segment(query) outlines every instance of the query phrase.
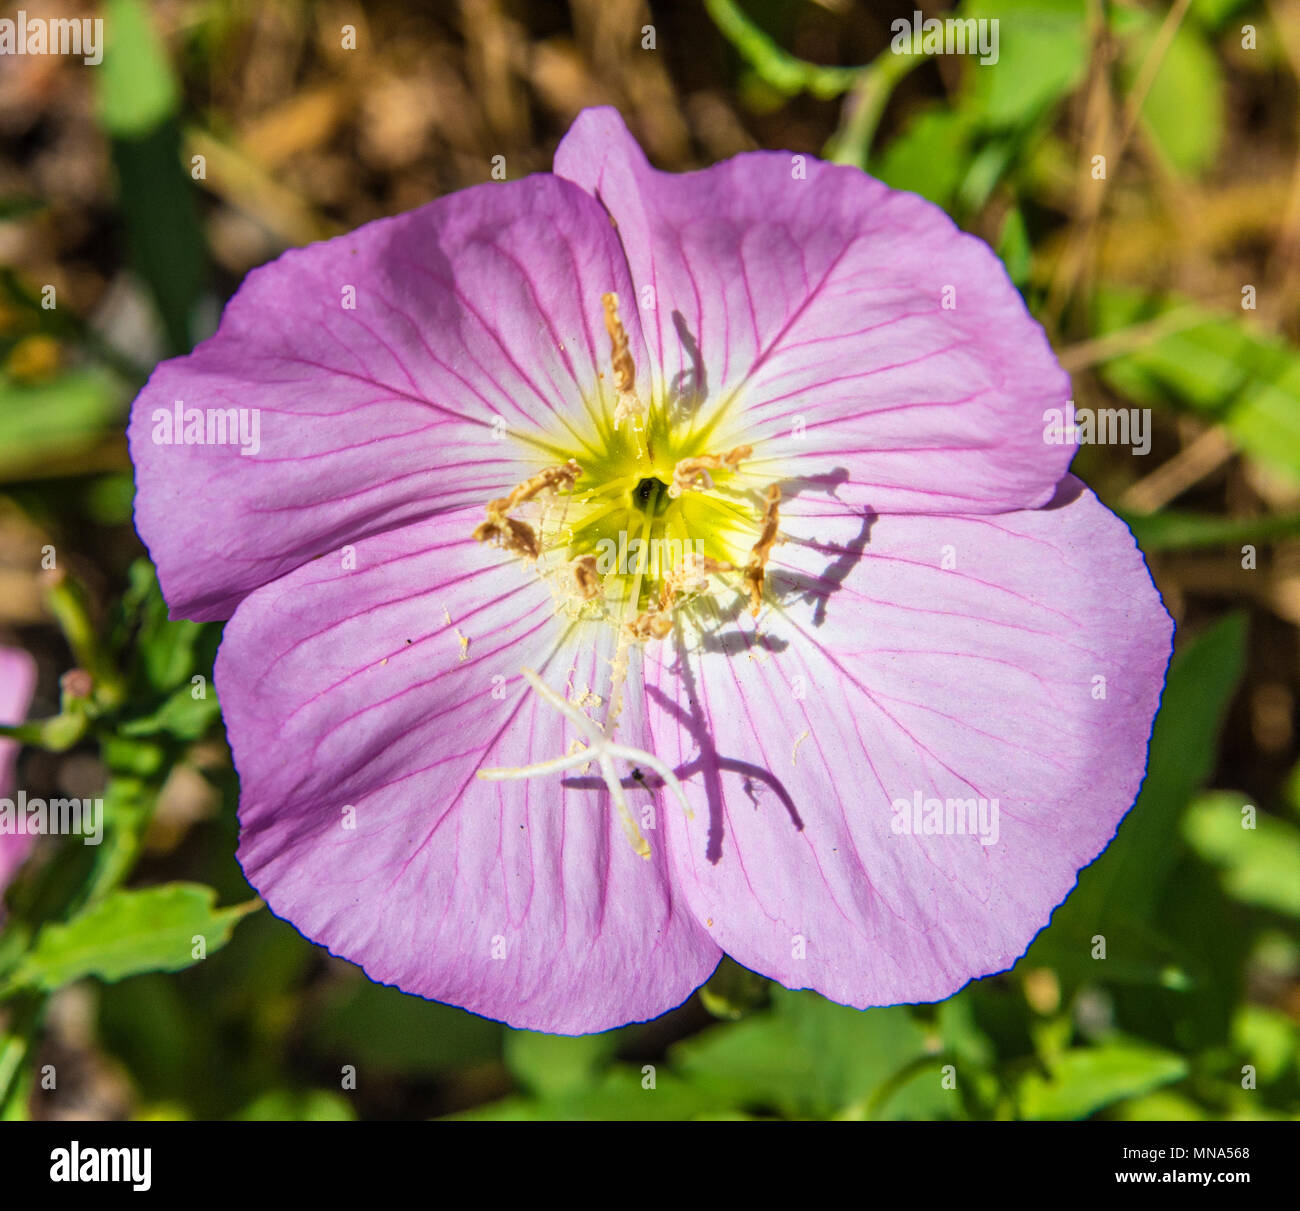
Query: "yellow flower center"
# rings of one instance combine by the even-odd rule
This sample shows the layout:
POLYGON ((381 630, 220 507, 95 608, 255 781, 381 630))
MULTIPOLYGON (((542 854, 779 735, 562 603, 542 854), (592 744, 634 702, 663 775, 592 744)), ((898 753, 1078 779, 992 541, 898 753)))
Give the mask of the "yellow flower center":
POLYGON ((587 401, 588 430, 573 429, 552 447, 564 458, 491 503, 475 535, 531 560, 553 589, 562 609, 572 617, 609 620, 634 641, 663 638, 672 633, 675 619, 720 596, 747 598, 755 617, 761 607, 766 559, 777 538, 779 489, 774 485, 759 486, 744 467, 754 450, 749 444, 720 448, 714 425, 678 415, 671 401, 656 398, 643 405, 634 392, 634 369, 613 294, 604 297, 618 400, 612 415, 587 401))

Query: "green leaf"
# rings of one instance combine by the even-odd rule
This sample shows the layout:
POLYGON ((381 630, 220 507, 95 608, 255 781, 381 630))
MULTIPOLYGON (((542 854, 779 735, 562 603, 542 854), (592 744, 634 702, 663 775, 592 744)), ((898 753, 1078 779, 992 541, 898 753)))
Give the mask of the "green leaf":
POLYGON ((1182 1079, 1188 1071, 1187 1062, 1178 1055, 1146 1047, 1115 1043, 1094 1048, 1076 1049, 1062 1053, 1053 1060, 1048 1077, 1032 1070, 1021 1081, 1016 1091, 1021 1117, 1033 1120, 1080 1119, 1120 1099, 1134 1097, 1182 1079))
POLYGON ((329 1061, 344 1060, 372 1071, 428 1076, 497 1060, 501 1051, 502 1026, 458 1009, 402 993, 397 989, 358 978, 335 987, 312 1019, 307 1042, 313 1054, 329 1061))
POLYGON ((142 890, 114 891, 65 924, 46 924, 11 978, 7 991, 20 987, 35 987, 51 991, 89 975, 111 982, 142 972, 183 970, 197 961, 193 955, 196 937, 202 937, 208 954, 225 944, 238 920, 262 905, 258 900, 218 910, 213 889, 201 885, 176 882, 142 890))
POLYGON ((725 1101, 666 1072, 662 1066, 644 1065, 639 1069, 621 1065, 608 1071, 598 1085, 571 1096, 550 1098, 510 1097, 451 1117, 460 1119, 510 1121, 671 1121, 738 1117, 725 1101), (652 1078, 654 1088, 646 1088, 652 1078))
POLYGON ((1079 85, 1087 66, 1086 0, 972 0, 959 10, 962 17, 999 20, 998 62, 982 64, 977 57, 968 56, 963 106, 993 126, 1004 127, 1029 124, 1079 85))
POLYGON ((1278 1010, 1256 1005, 1242 1005, 1237 1009, 1232 1022, 1232 1043, 1256 1068, 1261 1082, 1267 1084, 1276 1081, 1297 1063, 1300 1035, 1295 1024, 1286 1014, 1278 1010))
POLYGON ((1243 903, 1300 918, 1300 830, 1283 819, 1255 811, 1253 828, 1243 827, 1242 805, 1248 802, 1241 794, 1217 792, 1196 800, 1183 823, 1183 835, 1203 860, 1220 868, 1226 894, 1243 903))
POLYGON ((150 289, 156 303, 173 353, 185 353, 190 349, 194 314, 207 272, 207 256, 193 200, 191 179, 182 169, 176 88, 168 62, 146 7, 137 0, 111 0, 105 22, 109 39, 100 76, 100 121, 110 138, 133 267, 150 289))
POLYGON ((1252 518, 1234 518, 1174 511, 1164 511, 1154 514, 1120 514, 1133 531, 1140 547, 1145 551, 1184 550, 1223 546, 1234 547, 1267 543, 1300 534, 1300 513, 1252 518))
POLYGON ((274 1090, 260 1096, 232 1118, 238 1121, 355 1121, 357 1115, 350 1103, 338 1092, 317 1089, 304 1091, 274 1090))
POLYGON ((937 108, 923 112, 912 120, 904 131, 889 144, 873 168, 878 177, 892 188, 914 192, 948 209, 966 170, 971 123, 964 115, 937 108))
POLYGON ((1211 31, 1217 30, 1239 11, 1256 2, 1256 0, 1191 0, 1189 14, 1204 28, 1211 31))
POLYGON ((1122 824, 1116 839, 1102 857, 1081 875, 1079 887, 1071 898, 1099 910, 1109 903, 1140 919, 1148 915, 1178 854, 1169 839, 1177 833, 1177 820, 1210 771, 1215 758, 1217 736, 1229 702, 1241 678, 1245 656, 1245 620, 1239 615, 1227 616, 1176 656, 1170 668, 1149 751, 1147 775, 1135 806, 1122 824))
MULTIPOLYGON (((929 1051, 927 1034, 906 1008, 899 1006, 861 1011, 833 1003, 815 993, 773 989, 774 1004, 778 1013, 792 1023, 794 1034, 810 1057, 813 1085, 819 1102, 835 1110, 872 1111, 894 1117, 937 1117, 945 1099, 937 1078, 930 1087, 936 1098, 917 1101, 921 1086, 911 1090, 912 1098, 903 1105, 890 1096, 888 1103, 875 1104, 888 1082, 929 1051)), ((936 1050, 940 1042, 936 1036, 932 1043, 936 1050)))
POLYGON ((120 735, 134 737, 167 734, 181 740, 196 740, 205 735, 220 715, 220 708, 215 693, 207 692, 204 697, 195 698, 192 686, 183 686, 168 697, 158 708, 149 714, 124 722, 118 730, 120 735))
POLYGON ((744 967, 725 955, 707 983, 698 990, 700 1001, 711 1015, 722 1020, 735 1021, 764 1006, 768 1001, 769 985, 766 978, 744 967))
POLYGON ((1155 1121, 1164 1122, 1203 1121, 1209 1117, 1206 1112, 1193 1101, 1176 1093, 1161 1090, 1122 1103, 1114 1107, 1109 1117, 1121 1121, 1155 1121))
POLYGON ((832 1110, 822 1095, 814 1071, 814 1061, 795 1032, 792 1023, 767 1011, 728 1025, 714 1026, 673 1046, 668 1055, 674 1070, 682 1075, 691 1086, 726 1104, 738 1107, 776 1110, 793 1117, 832 1110))
POLYGON ((793 992, 777 987, 772 990, 773 1008, 731 1025, 715 1027, 680 1043, 670 1050, 670 1062, 691 1084, 732 1105, 746 1109, 776 1110, 789 1117, 823 1116, 932 1117, 957 1109, 955 1097, 949 1107, 937 1080, 910 1085, 906 1079, 891 1084, 941 1040, 929 1038, 904 1007, 860 1011, 833 1004, 812 992, 793 992))
MULTIPOLYGON (((1109 386, 1139 403, 1159 406, 1172 402, 1224 426, 1246 453, 1295 480, 1300 480, 1300 353, 1281 339, 1254 333, 1237 319, 1204 312, 1204 322, 1182 327, 1137 351, 1107 362, 1101 371, 1109 386)), ((1098 291, 1097 330, 1101 335, 1159 315, 1177 307, 1195 317, 1195 310, 1176 300, 1150 300, 1128 291, 1098 291)))
POLYGON ((132 519, 135 490, 134 478, 126 471, 98 477, 86 484, 82 497, 87 515, 98 525, 116 526, 129 524, 132 519))
POLYGON ((1244 668, 1245 622, 1240 615, 1227 616, 1173 658, 1149 749, 1147 774, 1136 803, 1121 824, 1116 837, 1096 861, 1081 872, 1077 886, 1053 915, 1050 926, 1033 943, 1024 962, 1099 977, 1165 984, 1164 970, 1178 968, 1147 924, 1179 855, 1170 838, 1177 835, 1177 821, 1212 768, 1221 722, 1244 668), (1091 939, 1098 933, 1114 935, 1105 964, 1090 959, 1091 939), (1122 949, 1112 943, 1123 937, 1122 949))
MULTIPOLYGON (((1222 142, 1224 109, 1222 72, 1213 51, 1194 25, 1184 22, 1170 43, 1141 108, 1141 122, 1174 171, 1184 175, 1197 175, 1214 162, 1222 142)), ((1152 21, 1143 33, 1129 43, 1126 58, 1128 87, 1132 87, 1159 34, 1159 23, 1152 21)))
POLYGON ((154 568, 146 558, 134 562, 129 570, 129 583, 121 604, 121 613, 114 637, 118 647, 124 644, 131 627, 137 627, 135 676, 141 684, 135 698, 147 700, 182 689, 188 692, 192 687, 192 676, 209 674, 220 633, 220 625, 169 619, 167 606, 161 595, 154 568))
POLYGON ((578 1092, 595 1084, 616 1050, 619 1040, 618 1032, 571 1037, 550 1035, 522 1030, 508 1030, 505 1035, 504 1058, 513 1075, 529 1090, 542 1097, 559 1097, 578 1092))
POLYGON ((133 138, 148 133, 176 111, 177 88, 164 48, 153 26, 147 6, 136 0, 109 0, 105 5, 104 27, 107 35, 103 61, 96 74, 99 87, 100 121, 107 132, 116 137, 133 138))
POLYGON ((124 401, 120 390, 109 376, 96 371, 75 370, 44 384, 20 384, 0 376, 0 479, 16 479, 44 470, 50 461, 67 457, 92 448, 119 425, 124 401))
POLYGON ((1018 206, 1013 206, 1008 212, 1000 233, 996 250, 1006 267, 1012 282, 1023 292, 1030 278, 1032 259, 1032 245, 1022 212, 1018 206))

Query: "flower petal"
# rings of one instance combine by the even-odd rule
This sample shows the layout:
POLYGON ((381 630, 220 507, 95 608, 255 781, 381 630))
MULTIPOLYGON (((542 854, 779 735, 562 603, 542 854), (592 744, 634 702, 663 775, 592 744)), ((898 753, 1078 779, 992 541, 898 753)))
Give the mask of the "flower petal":
POLYGON ((1172 626, 1130 534, 1078 481, 1068 478, 1050 507, 992 517, 825 519, 775 548, 770 577, 775 604, 760 618, 762 638, 729 623, 688 666, 684 685, 676 657, 646 667, 657 753, 687 775, 696 818, 670 838, 677 876, 694 909, 727 954, 790 987, 812 987, 839 1002, 859 1007, 945 998, 971 979, 1012 965, 1075 883, 1077 871, 1104 849, 1138 792, 1169 653, 1172 626), (967 835, 900 835, 894 831, 895 801, 914 806, 917 799, 999 801, 967 835))
MULTIPOLYGON (((468 510, 445 514, 357 544, 357 569, 342 572, 336 559, 319 560, 248 596, 227 627, 215 673, 242 790, 240 859, 248 877, 276 914, 380 981, 522 1027, 561 1033, 596 1031, 655 1016, 681 1003, 711 972, 720 953, 670 885, 662 826, 650 833, 651 859, 637 857, 598 777, 581 773, 490 783, 475 777, 481 767, 517 766, 564 755, 575 738, 574 729, 524 685, 519 669, 528 666, 570 700, 607 681, 613 628, 567 628, 541 578, 467 537, 481 515, 468 510)), ((631 671, 620 735, 643 748, 639 673, 631 671)), ((629 797, 640 811, 651 799, 629 776, 629 797)))
MULTIPOLYGON (((36 680, 36 664, 26 650, 0 647, 0 723, 15 725, 24 721, 35 690, 36 680)), ((17 869, 25 859, 34 841, 34 835, 0 832, 0 893, 7 886, 17 869)), ((20 745, 17 741, 0 738, 0 798, 8 798, 12 789, 16 763, 20 745)))
MULTIPOLYGON (((135 522, 155 562, 174 617, 226 618, 247 592, 325 552, 443 510, 487 501, 558 458, 557 440, 571 450, 588 409, 595 409, 610 348, 602 323, 601 292, 630 292, 623 255, 605 212, 577 187, 547 175, 472 188, 330 241, 290 252, 250 274, 228 306, 218 333, 190 355, 161 364, 135 402, 129 436, 139 484, 135 522), (251 451, 253 411, 258 415, 258 451, 246 455, 239 444, 161 444, 177 403, 207 411, 206 424, 221 410, 244 409, 251 451)), ((634 312, 627 317, 634 356, 645 361, 634 312)))
POLYGON ((809 491, 786 511, 843 513, 848 506, 882 512, 988 512, 1035 507, 1049 500, 1069 463, 1072 447, 1044 444, 1044 410, 1064 406, 1070 383, 993 252, 977 238, 961 233, 939 208, 916 196, 895 191, 857 170, 779 151, 747 153, 699 172, 677 175, 654 171, 614 109, 593 109, 581 113, 556 152, 555 170, 596 195, 616 221, 642 305, 642 327, 660 373, 656 386, 685 411, 699 408, 698 423, 717 425, 719 452, 730 442, 751 442, 758 448, 748 467, 758 473, 769 459, 783 477, 808 480, 809 491))

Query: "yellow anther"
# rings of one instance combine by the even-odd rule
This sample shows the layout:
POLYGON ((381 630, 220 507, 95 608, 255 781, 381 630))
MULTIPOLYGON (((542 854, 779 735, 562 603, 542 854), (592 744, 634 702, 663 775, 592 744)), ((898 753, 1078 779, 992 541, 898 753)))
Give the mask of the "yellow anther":
POLYGON ((594 601, 602 597, 602 579, 599 574, 597 560, 594 555, 584 555, 575 560, 573 564, 574 579, 579 595, 584 602, 594 601))
POLYGON ((614 419, 616 429, 620 426, 623 420, 643 415, 646 409, 635 392, 635 364, 630 352, 627 334, 620 317, 618 296, 612 292, 602 294, 605 324, 611 343, 611 359, 618 396, 614 419))
POLYGON ((531 500, 544 491, 571 490, 583 470, 575 460, 570 459, 566 463, 545 469, 516 486, 507 497, 494 499, 486 507, 487 519, 474 530, 473 537, 478 541, 493 542, 504 549, 522 555, 529 560, 536 560, 541 552, 540 538, 532 526, 508 515, 516 507, 531 500))
POLYGON ((761 609, 766 563, 778 536, 780 492, 779 485, 773 484, 767 488, 765 495, 765 511, 759 539, 751 549, 751 559, 744 572, 744 579, 750 590, 750 613, 756 618, 761 609))
POLYGON ((642 612, 627 625, 630 636, 637 641, 666 638, 671 632, 673 624, 671 614, 656 607, 642 612))

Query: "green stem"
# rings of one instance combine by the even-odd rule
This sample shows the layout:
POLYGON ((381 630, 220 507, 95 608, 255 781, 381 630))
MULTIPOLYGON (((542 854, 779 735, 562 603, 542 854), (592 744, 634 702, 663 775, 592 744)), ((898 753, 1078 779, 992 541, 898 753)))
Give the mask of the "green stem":
POLYGON ((31 1041, 38 1025, 45 998, 37 994, 27 994, 9 1003, 10 1022, 0 1038, 0 1117, 11 1118, 10 1105, 26 1059, 31 1049, 31 1041))
POLYGON ((119 704, 124 696, 124 687, 120 677, 101 648, 97 632, 92 622, 85 596, 79 585, 72 577, 61 571, 52 574, 47 591, 47 602, 79 665, 90 673, 93 680, 93 694, 97 703, 111 706, 119 704))
POLYGON ((897 54, 888 51, 882 53, 871 65, 858 71, 858 77, 844 107, 844 118, 840 127, 827 142, 822 155, 835 162, 865 168, 871 144, 888 100, 901 80, 929 56, 925 53, 897 54))
POLYGON ((803 90, 824 99, 839 95, 853 87, 862 69, 858 67, 829 67, 802 60, 784 51, 731 0, 705 0, 705 6, 715 25, 759 76, 767 83, 786 95, 796 95, 803 90))

